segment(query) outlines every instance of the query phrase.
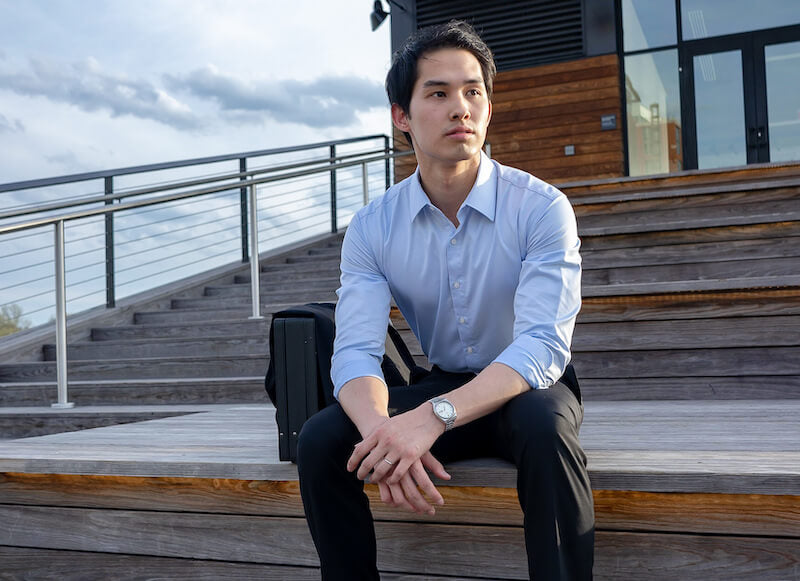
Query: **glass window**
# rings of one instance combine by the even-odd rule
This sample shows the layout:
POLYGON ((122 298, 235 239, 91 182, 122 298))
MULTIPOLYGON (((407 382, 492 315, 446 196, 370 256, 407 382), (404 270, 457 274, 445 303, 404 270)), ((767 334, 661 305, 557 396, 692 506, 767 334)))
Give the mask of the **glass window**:
POLYGON ((677 32, 675 0, 622 0, 624 50, 628 52, 673 45, 677 44, 677 32))
POLYGON ((765 46, 766 77, 767 84, 768 130, 770 149, 770 161, 781 161, 800 160, 800 96, 800 41, 765 46))
POLYGON ((692 40, 721 35, 737 33, 796 24, 800 23, 800 1, 796 0, 682 0, 681 4, 682 22, 682 40, 692 40))
POLYGON ((625 57, 626 108, 627 120, 629 176, 674 172, 683 169, 679 78, 677 49, 661 51, 625 57))

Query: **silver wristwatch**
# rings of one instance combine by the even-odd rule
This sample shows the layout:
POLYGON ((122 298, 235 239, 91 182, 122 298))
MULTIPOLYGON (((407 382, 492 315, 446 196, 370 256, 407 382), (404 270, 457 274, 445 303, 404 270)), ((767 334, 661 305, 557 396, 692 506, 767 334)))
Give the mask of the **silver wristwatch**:
POLYGON ((445 431, 452 429, 457 417, 455 406, 447 398, 439 396, 429 400, 432 405, 434 414, 445 424, 445 431))

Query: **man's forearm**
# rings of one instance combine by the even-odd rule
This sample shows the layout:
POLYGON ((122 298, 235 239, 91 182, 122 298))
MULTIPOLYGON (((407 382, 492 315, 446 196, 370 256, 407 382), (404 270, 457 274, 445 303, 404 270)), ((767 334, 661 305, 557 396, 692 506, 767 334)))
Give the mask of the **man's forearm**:
POLYGON ((445 395, 457 409, 457 419, 454 426, 463 425, 493 412, 518 395, 531 389, 523 377, 513 369, 501 363, 493 363, 488 366, 471 381, 445 395))
POLYGON ((356 426, 363 437, 365 437, 374 430, 376 426, 388 419, 388 391, 384 383, 375 377, 369 376, 357 378, 347 382, 340 390, 338 399, 343 409, 356 426))

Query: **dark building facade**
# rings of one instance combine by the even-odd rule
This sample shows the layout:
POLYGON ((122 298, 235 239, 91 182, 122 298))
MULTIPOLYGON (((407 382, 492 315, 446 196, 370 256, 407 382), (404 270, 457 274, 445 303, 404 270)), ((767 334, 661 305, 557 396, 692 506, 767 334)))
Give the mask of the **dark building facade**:
MULTIPOLYGON (((498 65, 493 118, 488 138, 494 158, 556 182, 608 177, 656 175, 691 169, 734 167, 757 163, 800 161, 800 0, 540 0, 493 2, 466 0, 400 0, 392 3, 392 50, 396 49, 414 29, 460 17, 472 23, 494 51, 498 65)), ((413 169, 413 161, 397 164, 398 178, 413 169)), ((405 143, 398 133, 396 143, 405 143)))

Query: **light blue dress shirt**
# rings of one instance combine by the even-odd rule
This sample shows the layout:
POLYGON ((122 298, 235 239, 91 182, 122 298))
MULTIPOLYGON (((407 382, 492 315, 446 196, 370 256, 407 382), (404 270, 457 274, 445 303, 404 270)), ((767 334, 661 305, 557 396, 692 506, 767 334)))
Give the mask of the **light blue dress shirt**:
POLYGON ((344 237, 336 319, 337 330, 331 368, 336 397, 344 383, 368 375, 383 380, 381 364, 392 296, 418 339, 430 362, 449 372, 479 372, 494 361, 515 369, 534 388, 547 388, 560 378, 570 359, 570 346, 576 317, 580 308, 581 261, 575 216, 567 197, 554 187, 522 171, 503 166, 483 154, 476 182, 456 215, 460 224, 457 228, 430 201, 420 185, 418 171, 360 210, 353 218, 344 237))

